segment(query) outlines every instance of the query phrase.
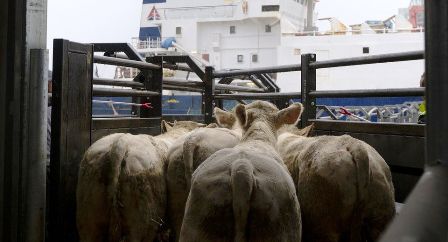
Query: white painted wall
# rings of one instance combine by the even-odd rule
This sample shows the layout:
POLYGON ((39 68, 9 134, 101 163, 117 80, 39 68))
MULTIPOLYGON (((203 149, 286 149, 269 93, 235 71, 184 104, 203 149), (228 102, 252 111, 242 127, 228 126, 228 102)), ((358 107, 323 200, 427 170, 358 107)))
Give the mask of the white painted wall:
POLYGON ((186 49, 190 51, 195 51, 197 47, 197 24, 196 20, 187 19, 182 21, 176 20, 168 20, 164 21, 161 25, 162 33, 162 38, 172 37, 176 37, 176 42, 186 49), (182 31, 181 35, 176 35, 176 27, 181 27, 182 31))
MULTIPOLYGON (((380 54, 403 52, 410 51, 423 50, 423 33, 398 33, 392 34, 353 35, 347 36, 312 36, 282 37, 282 46, 277 49, 279 64, 287 64, 300 63, 300 57, 293 55, 295 49, 300 49, 301 53, 317 53, 317 61, 322 60, 366 56, 380 54), (361 52, 363 47, 369 47, 370 53, 365 55, 361 52)), ((423 60, 387 63, 323 69, 317 71, 317 90, 326 90, 390 88, 418 87, 419 83, 420 77, 424 70, 424 64, 423 60)), ((278 80, 278 84, 282 90, 295 91, 300 91, 300 74, 296 73, 284 73, 279 75, 278 80)))
POLYGON ((280 42, 280 26, 279 22, 271 26, 271 33, 265 33, 265 25, 271 24, 275 22, 276 18, 252 18, 247 20, 237 21, 215 22, 202 22, 198 24, 198 36, 202 36, 198 40, 198 44, 197 48, 200 53, 210 53, 210 64, 214 64, 216 69, 237 69, 253 67, 276 65, 277 58, 276 49, 280 42), (258 54, 258 62, 252 62, 251 57, 252 54, 258 54), (244 62, 237 63, 237 55, 243 55, 244 62), (236 30, 235 34, 230 34, 230 26, 236 26, 236 30))

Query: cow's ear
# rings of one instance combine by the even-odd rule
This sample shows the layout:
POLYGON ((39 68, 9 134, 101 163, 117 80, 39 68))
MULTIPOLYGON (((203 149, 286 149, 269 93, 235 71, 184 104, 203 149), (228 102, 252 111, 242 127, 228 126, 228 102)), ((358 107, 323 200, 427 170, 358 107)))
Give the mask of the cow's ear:
POLYGON ((314 123, 310 124, 312 125, 307 126, 304 128, 299 130, 299 134, 300 136, 309 137, 313 135, 314 129, 314 123))
POLYGON ((238 104, 235 109, 236 118, 237 118, 241 126, 242 127, 246 127, 247 119, 247 115, 246 110, 244 105, 240 104, 238 104))
POLYGON ((169 123, 164 120, 162 120, 161 123, 161 127, 162 133, 169 132, 171 130, 172 130, 173 127, 169 123))
POLYGON ((277 127, 279 127, 285 124, 295 124, 299 119, 303 111, 303 107, 301 103, 293 103, 288 107, 277 112, 277 116, 276 123, 277 127))
POLYGON ((230 112, 225 111, 217 107, 215 107, 214 110, 215 117, 218 124, 222 127, 231 128, 234 124, 236 120, 234 115, 230 112))

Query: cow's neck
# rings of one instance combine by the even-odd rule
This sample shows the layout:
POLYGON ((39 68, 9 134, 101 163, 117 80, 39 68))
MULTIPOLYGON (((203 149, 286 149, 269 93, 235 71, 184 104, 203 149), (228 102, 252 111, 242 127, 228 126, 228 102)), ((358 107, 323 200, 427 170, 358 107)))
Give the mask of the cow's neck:
POLYGON ((265 143, 274 147, 275 147, 277 139, 276 134, 273 132, 271 127, 264 122, 258 121, 254 121, 251 125, 244 133, 241 140, 242 143, 245 142, 257 141, 265 143))

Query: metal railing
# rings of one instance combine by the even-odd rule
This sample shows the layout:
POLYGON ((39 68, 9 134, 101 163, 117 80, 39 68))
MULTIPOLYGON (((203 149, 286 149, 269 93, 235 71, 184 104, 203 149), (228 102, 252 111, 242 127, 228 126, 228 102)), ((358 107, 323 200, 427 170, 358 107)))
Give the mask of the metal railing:
POLYGON ((316 69, 371 64, 423 59, 423 51, 413 51, 409 52, 375 55, 364 57, 359 57, 338 59, 322 61, 316 61, 316 54, 303 54, 301 64, 272 67, 256 68, 240 70, 222 71, 213 71, 213 78, 223 78, 239 76, 264 75, 268 73, 272 73, 294 71, 301 71, 301 83, 302 91, 294 93, 257 93, 248 94, 244 93, 232 94, 215 94, 213 98, 218 100, 227 99, 232 99, 236 100, 241 99, 269 99, 280 100, 284 103, 291 99, 301 99, 305 106, 305 110, 302 119, 302 125, 306 125, 309 119, 316 119, 316 111, 317 107, 316 98, 336 98, 359 97, 399 97, 420 96, 424 96, 424 88, 381 89, 343 90, 334 91, 332 90, 316 90, 316 69))
POLYGON ((415 28, 372 28, 364 30, 346 30, 334 31, 330 30, 324 31, 310 31, 292 32, 282 33, 283 36, 317 36, 340 35, 352 35, 375 34, 386 34, 407 33, 424 32, 424 28, 422 27, 419 27, 415 28))

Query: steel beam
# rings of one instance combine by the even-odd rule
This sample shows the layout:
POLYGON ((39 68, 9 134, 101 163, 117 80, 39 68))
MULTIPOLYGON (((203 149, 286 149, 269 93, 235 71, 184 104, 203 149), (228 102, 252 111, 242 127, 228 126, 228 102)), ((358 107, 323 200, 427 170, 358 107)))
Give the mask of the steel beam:
MULTIPOLYGON (((160 118, 162 115, 162 101, 163 79, 163 70, 162 66, 163 62, 163 57, 157 56, 153 58, 147 58, 147 61, 159 67, 154 70, 143 70, 142 73, 144 77, 145 77, 143 81, 145 85, 145 89, 149 91, 158 93, 158 96, 149 96, 140 99, 141 103, 150 102, 154 108, 150 109, 143 109, 145 110, 140 109, 140 117, 145 118, 160 118)), ((160 128, 160 124, 157 126, 160 128)))
POLYGON ((304 109, 301 118, 301 126, 302 128, 307 126, 309 122, 307 121, 310 119, 314 119, 316 116, 316 101, 315 97, 310 96, 309 93, 316 90, 316 70, 309 67, 316 59, 316 54, 304 54, 301 58, 302 69, 301 74, 301 101, 304 106, 304 109))
POLYGON ((215 105, 214 104, 214 98, 213 96, 215 92, 215 82, 213 76, 213 67, 209 66, 208 65, 205 69, 204 80, 204 92, 203 96, 204 114, 204 120, 206 124, 213 122, 213 110, 215 105))
POLYGON ((144 88, 144 84, 142 83, 137 82, 133 81, 125 81, 116 79, 100 78, 93 78, 92 83, 92 84, 101 85, 117 86, 126 87, 140 88, 144 88))
POLYGON ((269 100, 290 99, 298 99, 302 96, 300 92, 294 92, 292 93, 249 93, 227 94, 215 94, 214 97, 215 99, 234 100, 254 100, 258 99, 263 100, 269 100))
POLYGON ((447 242, 448 212, 448 150, 446 146, 448 142, 448 114, 445 110, 448 103, 448 70, 446 66, 448 62, 448 2, 443 0, 425 0, 425 58, 426 80, 427 119, 426 132, 426 166, 424 174, 407 200, 400 214, 394 221, 382 237, 381 242, 410 241, 421 242, 425 241, 438 242, 447 242))
POLYGON ((186 65, 172 64, 167 63, 163 63, 163 68, 165 68, 173 70, 177 70, 190 72, 194 72, 193 70, 186 65))
POLYGON ((406 61, 423 59, 423 55, 424 55, 423 51, 412 51, 410 52, 396 53, 375 55, 359 57, 348 58, 336 59, 324 61, 317 61, 311 64, 310 63, 310 68, 318 69, 323 68, 327 68, 349 66, 360 65, 382 63, 391 62, 406 61))
POLYGON ((205 91, 204 90, 200 88, 185 87, 181 86, 166 84, 165 83, 163 87, 165 91, 166 90, 173 90, 182 91, 193 92, 197 92, 201 93, 205 91))
POLYGON ((101 56, 95 55, 94 58, 94 62, 100 64, 104 64, 120 66, 132 67, 142 69, 151 70, 155 70, 161 67, 159 66, 144 62, 132 60, 123 59, 110 57, 101 56))
POLYGON ((231 77, 235 76, 246 75, 260 74, 271 73, 285 72, 300 71, 301 69, 301 65, 295 64, 291 64, 293 65, 284 65, 273 67, 267 67, 255 68, 239 70, 223 71, 215 71, 213 74, 215 78, 231 77))
POLYGON ((93 87, 93 96, 100 97, 127 97, 125 96, 134 97, 143 97, 158 96, 161 94, 160 93, 152 91, 144 91, 129 89, 121 89, 103 88, 93 87))
POLYGON ((132 60, 145 62, 144 58, 140 56, 140 55, 134 47, 128 43, 93 43, 94 47, 94 52, 124 52, 126 55, 128 59, 132 60))
POLYGON ((310 91, 308 95, 315 98, 329 98, 356 97, 396 97, 419 96, 424 96, 424 88, 404 88, 398 89, 373 89, 351 90, 328 90, 310 91))

